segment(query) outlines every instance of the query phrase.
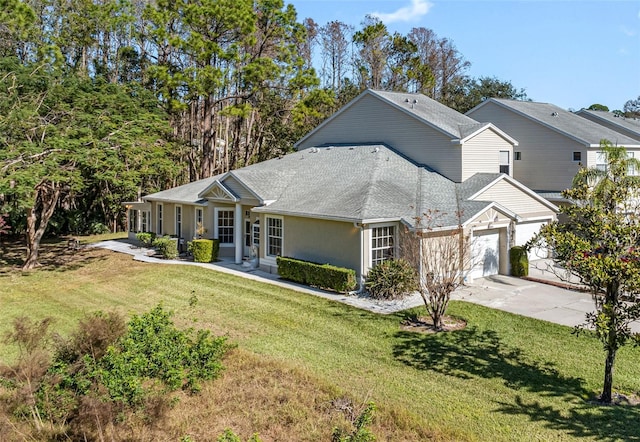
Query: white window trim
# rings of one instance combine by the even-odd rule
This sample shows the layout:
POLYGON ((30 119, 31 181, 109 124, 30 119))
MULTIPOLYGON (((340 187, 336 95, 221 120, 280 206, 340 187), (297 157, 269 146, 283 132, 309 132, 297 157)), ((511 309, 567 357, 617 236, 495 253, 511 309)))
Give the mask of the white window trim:
MULTIPOLYGON (((264 251, 265 257, 275 260, 278 255, 273 255, 269 254, 269 237, 270 239, 269 230, 269 219, 277 219, 281 221, 281 237, 280 235, 281 243, 281 253, 284 252, 285 237, 284 226, 284 218, 281 216, 273 215, 265 216, 264 237, 264 251)), ((262 230, 260 233, 262 234, 262 230)))
POLYGON ((159 236, 164 235, 164 210, 163 203, 158 203, 156 209, 156 218, 157 216, 156 225, 156 230, 157 228, 156 235, 159 236))
POLYGON ((178 238, 182 237, 183 232, 184 214, 183 210, 182 205, 176 205, 174 209, 174 233, 178 238), (178 210, 179 208, 180 216, 180 232, 178 232, 178 210))
POLYGON ((195 207, 194 214, 194 229, 193 231, 195 236, 199 235, 198 234, 198 223, 200 222, 204 229, 204 209, 201 207, 195 207), (200 214, 200 221, 198 218, 198 214, 200 214))
POLYGON ((370 231, 368 236, 369 238, 369 245, 368 243, 369 251, 369 268, 374 268, 374 259, 373 254, 374 250, 373 243, 374 236, 373 235, 374 229, 379 228, 390 227, 394 227, 394 232, 393 236, 394 240, 394 244, 392 250, 393 256, 397 256, 398 250, 398 223, 385 223, 381 224, 370 225, 369 228, 370 231))
MULTIPOLYGON (((235 211, 233 207, 214 207, 214 238, 219 240, 219 230, 218 213, 221 211, 227 212, 231 212, 233 217, 232 216, 233 222, 233 231, 232 238, 236 239, 235 238, 235 230, 237 227, 237 221, 235 218, 235 211)), ((219 245, 221 247, 235 247, 235 242, 228 243, 224 243, 220 242, 219 245)))

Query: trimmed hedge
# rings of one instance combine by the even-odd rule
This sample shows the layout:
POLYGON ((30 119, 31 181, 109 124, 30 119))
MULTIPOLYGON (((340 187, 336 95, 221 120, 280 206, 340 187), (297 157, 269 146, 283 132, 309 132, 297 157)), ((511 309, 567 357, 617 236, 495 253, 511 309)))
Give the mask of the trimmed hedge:
POLYGON ((519 246, 515 246, 510 249, 509 255, 510 255, 511 272, 512 276, 522 277, 523 276, 528 276, 529 264, 528 258, 527 251, 524 247, 519 246))
POLYGON ((199 262, 204 263, 213 262, 217 260, 219 251, 219 240, 203 239, 195 239, 188 243, 188 250, 193 254, 194 262, 199 262))
POLYGON ((158 249, 158 250, 165 259, 176 259, 178 256, 178 248, 177 250, 178 243, 178 239, 167 236, 157 237, 153 242, 153 246, 158 249))
POLYGON ((277 257, 278 273, 281 278, 304 284, 332 290, 339 292, 347 292, 356 289, 357 285, 355 270, 335 266, 328 264, 321 264, 285 257, 277 257))
POLYGON ((141 242, 144 246, 151 247, 156 237, 156 234, 152 232, 139 232, 141 233, 136 233, 136 239, 141 242))

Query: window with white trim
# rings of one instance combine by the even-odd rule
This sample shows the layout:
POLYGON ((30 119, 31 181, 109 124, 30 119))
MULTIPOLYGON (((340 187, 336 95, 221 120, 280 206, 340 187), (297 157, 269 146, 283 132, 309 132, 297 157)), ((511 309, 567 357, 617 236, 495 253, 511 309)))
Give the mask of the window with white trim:
POLYGON ((163 235, 163 205, 159 203, 157 206, 157 232, 156 230, 157 235, 163 235))
POLYGON ((257 247, 259 246, 260 240, 260 227, 259 220, 256 220, 252 227, 253 237, 253 244, 257 247))
POLYGON ((234 209, 226 209, 216 208, 216 226, 217 238, 220 244, 225 244, 229 245, 234 243, 234 209))
POLYGON ((266 217, 267 225, 267 235, 266 254, 269 256, 282 256, 283 244, 283 222, 282 218, 276 218, 266 217))
POLYGON ((382 262, 393 258, 395 247, 395 226, 383 226, 381 227, 376 227, 371 229, 371 266, 374 267, 382 262))
POLYGON ((499 172, 502 173, 509 174, 510 164, 510 158, 509 151, 499 151, 499 172))
POLYGON ((138 226, 138 210, 134 209, 130 209, 129 212, 129 231, 132 232, 137 232, 138 226))
POLYGON ((200 235, 204 232, 203 215, 203 209, 198 207, 196 207, 195 212, 195 224, 194 231, 196 235, 200 235))
MULTIPOLYGON (((634 164, 629 164, 627 174, 630 176, 635 176, 639 175, 639 171, 636 168, 634 164)), ((635 156, 635 152, 627 152, 627 158, 633 160, 635 156)))
POLYGON ((149 231, 150 225, 150 212, 146 211, 141 211, 141 231, 145 233, 149 231))
POLYGON ((176 206, 175 209, 175 235, 179 238, 183 237, 182 236, 182 207, 180 206, 176 206))

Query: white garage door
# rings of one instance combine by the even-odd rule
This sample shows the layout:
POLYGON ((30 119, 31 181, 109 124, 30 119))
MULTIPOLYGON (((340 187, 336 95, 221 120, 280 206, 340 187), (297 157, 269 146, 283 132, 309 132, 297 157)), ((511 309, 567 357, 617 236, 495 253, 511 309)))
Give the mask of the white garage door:
POLYGON ((472 245, 473 255, 473 266, 469 275, 471 279, 474 279, 497 274, 499 273, 499 251, 500 237, 498 228, 489 230, 475 231, 473 234, 472 245))
MULTIPOLYGON (((533 222, 529 223, 520 223, 516 225, 515 245, 522 246, 526 244, 540 229, 547 222, 533 222)), ((547 249, 544 247, 538 247, 530 249, 528 255, 530 261, 545 258, 547 258, 547 249)))

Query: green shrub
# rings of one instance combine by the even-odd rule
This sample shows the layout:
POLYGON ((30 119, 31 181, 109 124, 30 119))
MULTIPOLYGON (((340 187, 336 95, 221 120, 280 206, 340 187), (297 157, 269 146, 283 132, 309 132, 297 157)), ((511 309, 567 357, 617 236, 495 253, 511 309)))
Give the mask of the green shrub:
POLYGON ((291 258, 281 257, 277 257, 278 273, 281 278, 304 284, 332 290, 339 292, 347 292, 356 289, 356 277, 355 270, 333 266, 329 264, 320 264, 291 258))
POLYGON ((88 231, 88 233, 92 235, 96 235, 110 233, 111 229, 109 227, 102 223, 98 221, 94 221, 89 224, 88 231))
POLYGON ((168 236, 163 236, 155 239, 152 243, 153 247, 157 248, 161 255, 166 259, 174 259, 178 257, 178 250, 177 248, 178 242, 177 238, 172 238, 168 236))
POLYGON ((417 289, 417 276, 414 268, 406 260, 400 259, 394 260, 386 260, 372 268, 367 275, 365 286, 372 298, 389 300, 400 299, 409 294, 417 289))
POLYGON ((519 246, 515 246, 510 249, 510 253, 511 275, 519 277, 528 276, 529 264, 528 258, 527 251, 524 247, 519 246))
POLYGON ((155 233, 151 232, 139 232, 141 233, 136 233, 136 239, 145 246, 149 247, 152 246, 154 241, 156 237, 155 233))
POLYGON ((217 260, 219 251, 219 240, 201 239, 195 239, 188 243, 188 250, 192 253, 194 258, 194 262, 213 262, 217 260))

